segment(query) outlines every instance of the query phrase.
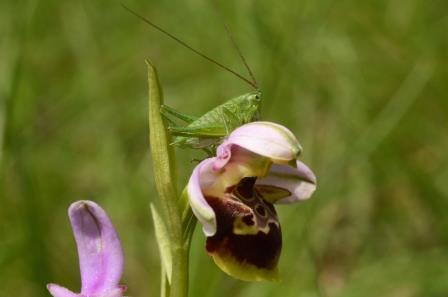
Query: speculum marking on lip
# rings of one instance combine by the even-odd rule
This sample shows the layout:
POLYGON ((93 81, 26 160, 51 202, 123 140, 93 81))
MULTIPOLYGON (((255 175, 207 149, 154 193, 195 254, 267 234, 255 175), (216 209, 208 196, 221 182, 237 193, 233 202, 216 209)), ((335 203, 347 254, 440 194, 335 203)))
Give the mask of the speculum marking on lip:
POLYGON ((252 215, 247 215, 242 218, 242 221, 248 226, 253 226, 255 223, 253 219, 253 215, 251 214, 252 215))
POLYGON ((251 201, 255 197, 254 192, 254 186, 256 179, 255 177, 245 177, 247 178, 243 178, 240 182, 235 188, 233 192, 234 194, 244 201, 251 201))
POLYGON ((266 216, 266 211, 264 207, 262 207, 264 206, 260 204, 256 206, 255 209, 255 210, 257 213, 258 214, 263 217, 266 216))
POLYGON ((221 197, 206 197, 209 204, 215 212, 217 221, 217 231, 215 235, 207 238, 206 248, 209 253, 215 256, 222 257, 232 257, 240 263, 250 264, 259 268, 272 269, 276 267, 282 246, 281 231, 275 210, 272 205, 264 200, 253 188, 255 183, 255 178, 245 178, 231 191, 226 193, 221 197))

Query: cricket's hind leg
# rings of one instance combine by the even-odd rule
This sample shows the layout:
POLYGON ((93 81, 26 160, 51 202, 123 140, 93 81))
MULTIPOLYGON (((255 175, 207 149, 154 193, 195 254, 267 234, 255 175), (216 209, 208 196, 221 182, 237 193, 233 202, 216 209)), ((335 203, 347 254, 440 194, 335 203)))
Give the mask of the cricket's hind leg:
POLYGON ((212 124, 205 124, 201 126, 196 126, 190 127, 192 126, 179 127, 181 126, 168 127, 168 129, 172 135, 177 136, 189 137, 208 138, 217 138, 226 136, 226 130, 224 126, 212 124))
POLYGON ((160 112, 163 117, 170 123, 174 123, 174 121, 170 118, 173 117, 183 121, 189 124, 193 122, 198 119, 196 117, 185 114, 182 113, 166 105, 162 105, 160 108, 160 112))

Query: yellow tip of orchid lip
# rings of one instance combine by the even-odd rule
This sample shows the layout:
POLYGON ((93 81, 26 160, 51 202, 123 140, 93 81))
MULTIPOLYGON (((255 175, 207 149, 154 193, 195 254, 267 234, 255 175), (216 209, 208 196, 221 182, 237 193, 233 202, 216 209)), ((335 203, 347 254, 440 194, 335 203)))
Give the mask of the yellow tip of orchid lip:
POLYGON ((210 254, 213 258, 216 265, 227 274, 232 277, 244 281, 252 282, 259 281, 265 281, 280 282, 281 280, 279 274, 278 268, 276 267, 271 270, 264 268, 260 268, 254 265, 250 264, 246 262, 241 263, 231 256, 229 255, 222 255, 215 253, 210 254))

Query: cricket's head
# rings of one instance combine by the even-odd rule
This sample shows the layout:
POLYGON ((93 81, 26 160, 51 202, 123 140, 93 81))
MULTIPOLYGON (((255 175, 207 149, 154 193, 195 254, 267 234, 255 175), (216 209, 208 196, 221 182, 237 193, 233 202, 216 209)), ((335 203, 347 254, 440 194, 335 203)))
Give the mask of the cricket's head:
POLYGON ((241 122, 243 123, 247 123, 258 120, 259 119, 261 104, 261 93, 258 91, 255 91, 248 93, 241 96, 240 99, 239 105, 241 109, 241 122))

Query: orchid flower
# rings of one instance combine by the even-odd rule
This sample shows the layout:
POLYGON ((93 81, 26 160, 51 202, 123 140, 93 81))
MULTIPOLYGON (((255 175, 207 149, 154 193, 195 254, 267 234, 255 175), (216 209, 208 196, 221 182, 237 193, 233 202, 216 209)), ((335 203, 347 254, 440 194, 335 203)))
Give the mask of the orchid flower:
POLYGON ((279 259, 282 243, 280 224, 273 204, 280 203, 284 204, 297 202, 310 198, 316 187, 316 177, 306 165, 297 159, 302 149, 297 139, 286 127, 270 122, 253 122, 235 129, 217 149, 217 156, 203 160, 193 171, 188 184, 188 196, 193 212, 203 226, 203 232, 207 236, 206 249, 220 268, 229 275, 245 281, 278 280, 277 264, 279 259))
POLYGON ((77 245, 80 267, 82 287, 80 293, 74 293, 65 288, 55 284, 48 284, 47 287, 53 297, 122 297, 125 287, 119 285, 123 270, 123 254, 120 242, 117 234, 109 218, 104 210, 98 205, 91 201, 77 201, 70 206, 68 212, 77 245))

